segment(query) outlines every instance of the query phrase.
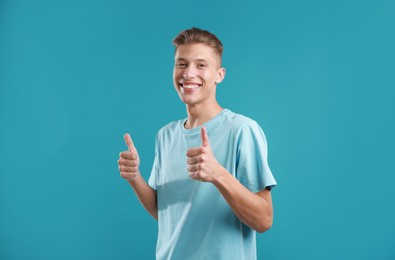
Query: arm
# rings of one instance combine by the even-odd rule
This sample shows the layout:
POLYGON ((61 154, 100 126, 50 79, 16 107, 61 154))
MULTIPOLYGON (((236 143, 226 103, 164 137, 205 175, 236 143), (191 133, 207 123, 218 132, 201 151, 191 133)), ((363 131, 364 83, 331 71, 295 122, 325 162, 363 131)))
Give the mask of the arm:
POLYGON ((158 220, 157 200, 157 196, 156 191, 149 186, 139 172, 137 176, 135 179, 128 181, 131 186, 136 194, 139 200, 146 210, 157 220, 158 220))
POLYGON ((265 189, 256 193, 251 192, 245 187, 235 178, 221 165, 216 160, 211 150, 207 134, 206 129, 202 128, 201 132, 202 142, 202 146, 197 148, 190 149, 187 153, 187 159, 189 175, 193 179, 205 182, 209 182, 213 183, 225 199, 239 220, 253 229, 261 233, 267 230, 271 227, 273 219, 273 210, 270 191, 265 189))
POLYGON ((141 175, 139 169, 140 160, 136 149, 129 134, 125 134, 124 138, 129 150, 120 153, 120 157, 118 161, 119 169, 121 177, 127 180, 133 189, 141 203, 144 207, 156 220, 158 219, 157 200, 157 196, 156 191, 149 186, 141 175))
POLYGON ((242 222, 258 232, 262 233, 269 229, 272 225, 273 219, 273 211, 270 191, 267 189, 254 193, 249 190, 244 186, 224 168, 221 165, 218 169, 219 174, 212 180, 212 182, 220 192, 241 222, 242 222))

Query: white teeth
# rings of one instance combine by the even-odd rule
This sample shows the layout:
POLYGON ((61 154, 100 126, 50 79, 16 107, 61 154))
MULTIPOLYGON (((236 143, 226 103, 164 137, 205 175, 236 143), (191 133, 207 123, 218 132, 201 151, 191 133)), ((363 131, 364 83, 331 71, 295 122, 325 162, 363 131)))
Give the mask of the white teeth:
POLYGON ((190 89, 195 89, 199 87, 199 85, 183 85, 183 88, 190 89))

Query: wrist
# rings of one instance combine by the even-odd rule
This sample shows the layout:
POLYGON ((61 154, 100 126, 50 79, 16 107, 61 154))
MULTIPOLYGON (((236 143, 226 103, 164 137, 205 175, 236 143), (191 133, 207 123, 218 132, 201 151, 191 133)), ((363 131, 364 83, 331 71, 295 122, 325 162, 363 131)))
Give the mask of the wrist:
POLYGON ((219 165, 217 169, 213 179, 212 182, 215 186, 217 186, 221 183, 223 183, 226 178, 228 174, 227 170, 221 165, 219 165))
POLYGON ((136 175, 130 178, 126 178, 126 180, 130 183, 134 182, 140 175, 140 172, 138 171, 134 174, 136 175))

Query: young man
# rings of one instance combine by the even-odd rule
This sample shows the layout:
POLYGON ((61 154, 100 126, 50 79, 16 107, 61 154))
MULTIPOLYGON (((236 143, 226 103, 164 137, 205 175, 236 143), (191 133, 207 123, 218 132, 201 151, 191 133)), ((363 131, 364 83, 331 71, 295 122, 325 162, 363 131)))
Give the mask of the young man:
POLYGON ((118 162, 121 176, 127 180, 146 209, 158 222, 157 259, 256 259, 256 231, 262 233, 272 226, 273 212, 270 190, 276 184, 267 162, 267 146, 264 133, 256 122, 246 117, 222 108, 216 100, 216 86, 224 79, 225 71, 221 64, 223 47, 218 38, 209 32, 195 27, 181 32, 173 41, 176 49, 173 76, 174 86, 181 100, 186 104, 187 118, 169 124, 160 129, 156 137, 155 159, 148 185, 139 172, 140 159, 129 135, 125 134, 124 138, 129 150, 121 153, 118 162))

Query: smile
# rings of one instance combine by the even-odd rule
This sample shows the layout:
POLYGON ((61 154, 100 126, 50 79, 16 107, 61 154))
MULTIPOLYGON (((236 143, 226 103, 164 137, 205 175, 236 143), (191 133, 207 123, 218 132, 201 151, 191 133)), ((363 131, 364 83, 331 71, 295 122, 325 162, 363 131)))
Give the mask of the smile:
POLYGON ((185 89, 196 89, 200 87, 200 85, 181 85, 181 87, 183 87, 185 89))
POLYGON ((193 90, 198 88, 201 87, 201 84, 200 84, 193 82, 185 82, 181 83, 180 81, 179 86, 182 87, 184 89, 193 90))

